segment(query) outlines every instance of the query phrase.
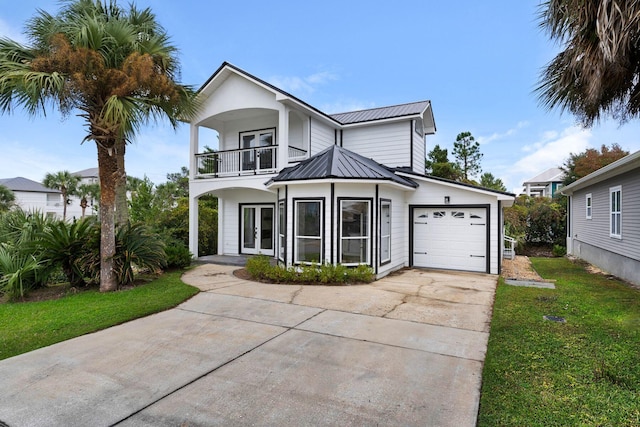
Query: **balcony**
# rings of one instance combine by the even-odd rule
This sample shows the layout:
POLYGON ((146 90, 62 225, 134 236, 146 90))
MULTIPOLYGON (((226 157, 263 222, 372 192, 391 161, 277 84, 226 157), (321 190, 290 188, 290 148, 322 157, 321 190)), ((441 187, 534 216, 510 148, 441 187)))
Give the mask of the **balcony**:
MULTIPOLYGON (((278 166, 278 146, 268 146, 234 150, 216 151, 196 154, 196 165, 197 167, 196 178, 214 178, 277 173, 279 169, 278 166)), ((306 159, 307 155, 307 151, 294 147, 289 147, 288 152, 289 162, 296 162, 306 159)))

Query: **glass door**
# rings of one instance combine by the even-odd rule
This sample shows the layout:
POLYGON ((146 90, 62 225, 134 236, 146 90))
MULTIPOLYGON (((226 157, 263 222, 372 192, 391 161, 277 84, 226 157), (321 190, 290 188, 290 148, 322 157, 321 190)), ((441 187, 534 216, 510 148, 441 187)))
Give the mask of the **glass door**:
POLYGON ((262 254, 274 256, 273 234, 274 207, 270 205, 244 205, 242 208, 242 223, 241 228, 242 232, 241 241, 242 243, 241 252, 245 254, 262 254))

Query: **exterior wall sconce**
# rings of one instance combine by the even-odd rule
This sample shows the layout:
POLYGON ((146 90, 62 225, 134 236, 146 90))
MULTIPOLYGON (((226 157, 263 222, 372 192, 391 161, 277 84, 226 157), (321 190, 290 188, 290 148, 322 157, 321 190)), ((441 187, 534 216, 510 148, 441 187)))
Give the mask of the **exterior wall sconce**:
POLYGON ((450 205, 450 196, 444 196, 444 203, 448 205, 449 203, 450 205))

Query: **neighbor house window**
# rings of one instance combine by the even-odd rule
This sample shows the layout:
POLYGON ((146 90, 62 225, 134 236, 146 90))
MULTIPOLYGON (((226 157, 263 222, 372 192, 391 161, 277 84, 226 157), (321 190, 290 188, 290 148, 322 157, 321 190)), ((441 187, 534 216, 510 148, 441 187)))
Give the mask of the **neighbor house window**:
POLYGON ((285 210, 286 208, 285 201, 279 201, 278 208, 278 259, 285 262, 286 229, 286 214, 285 210))
POLYGON ((340 200, 340 263, 347 265, 370 264, 370 208, 371 202, 367 200, 340 200))
POLYGON ((382 263, 389 262, 391 258, 391 200, 382 200, 380 207, 380 262, 382 263))
POLYGON ((586 195, 585 203, 586 209, 586 219, 592 219, 592 194, 590 193, 586 195))
POLYGON ((610 197, 610 236, 616 238, 621 238, 622 213, 621 204, 621 186, 616 186, 609 189, 610 197))
POLYGON ((295 200, 295 250, 294 263, 309 263, 313 262, 317 263, 321 262, 323 240, 322 237, 322 220, 323 222, 322 207, 323 204, 321 200, 295 200))

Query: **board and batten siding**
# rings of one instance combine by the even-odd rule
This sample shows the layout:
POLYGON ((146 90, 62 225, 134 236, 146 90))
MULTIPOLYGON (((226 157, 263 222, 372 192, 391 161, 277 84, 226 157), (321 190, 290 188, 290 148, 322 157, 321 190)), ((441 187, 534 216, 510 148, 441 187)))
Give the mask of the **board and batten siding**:
MULTIPOLYGON (((407 121, 402 122, 382 124, 364 127, 345 129, 343 133, 343 147, 387 166, 393 167, 410 166, 410 143, 412 131, 407 121)), ((424 164, 424 157, 421 162, 424 164)))
POLYGON ((572 236, 574 241, 583 242, 596 247, 640 261, 640 179, 637 171, 632 171, 575 192, 572 197, 572 236), (621 239, 610 236, 610 188, 617 186, 621 185, 622 207, 622 214, 621 239), (586 194, 592 194, 592 219, 586 219, 586 194))
POLYGON ((311 118, 310 123, 310 129, 311 141, 310 148, 311 152, 310 155, 312 156, 324 150, 330 146, 335 144, 335 129, 317 120, 311 118))

